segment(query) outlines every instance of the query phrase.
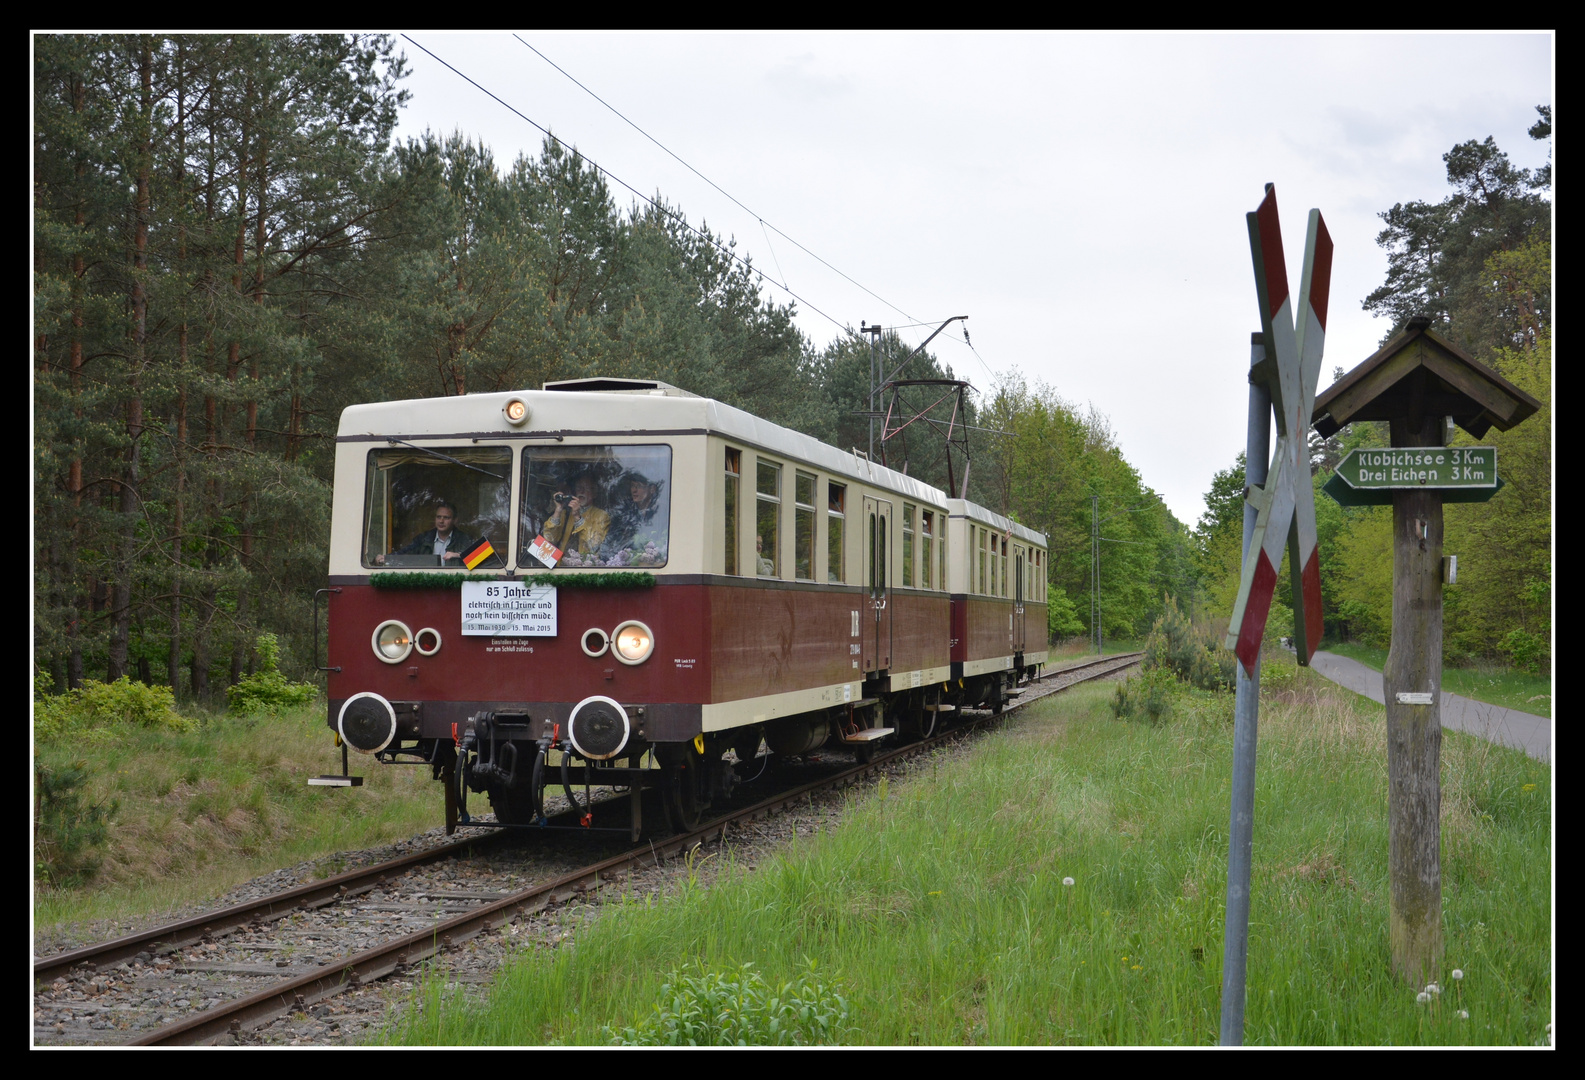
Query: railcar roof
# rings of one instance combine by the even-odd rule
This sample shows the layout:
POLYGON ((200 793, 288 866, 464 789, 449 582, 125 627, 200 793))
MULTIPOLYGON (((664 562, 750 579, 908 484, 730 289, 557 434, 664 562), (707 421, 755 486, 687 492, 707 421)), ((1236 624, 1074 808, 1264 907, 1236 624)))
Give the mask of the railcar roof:
POLYGON ((342 411, 337 441, 380 441, 392 437, 411 440, 456 439, 500 439, 534 443, 537 436, 612 436, 626 439, 636 436, 719 435, 820 469, 942 507, 948 504, 946 493, 921 481, 867 460, 862 454, 846 452, 713 399, 691 396, 676 396, 658 390, 647 392, 519 391, 405 400, 351 406, 342 411), (509 426, 502 411, 511 399, 522 399, 530 408, 529 422, 520 430, 509 426))
POLYGON ((950 499, 947 505, 952 516, 962 516, 1000 531, 1008 532, 1031 544, 1043 548, 1047 546, 1046 536, 968 500, 950 499))

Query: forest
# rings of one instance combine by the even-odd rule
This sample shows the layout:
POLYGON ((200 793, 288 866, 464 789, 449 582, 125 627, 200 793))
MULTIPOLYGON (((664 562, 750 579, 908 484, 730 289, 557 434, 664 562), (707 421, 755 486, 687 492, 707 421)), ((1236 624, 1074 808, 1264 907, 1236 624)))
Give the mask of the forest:
MULTIPOLYGON (((181 701, 220 707, 229 688, 265 667, 312 677, 312 593, 324 583, 333 439, 341 409, 354 403, 539 387, 544 381, 594 375, 658 378, 844 447, 867 446, 871 350, 903 379, 958 378, 928 350, 911 355, 895 329, 875 339, 852 329, 819 347, 796 328, 793 306, 770 300, 750 259, 662 197, 620 206, 599 170, 563 142, 546 138, 538 156, 497 163, 488 146, 437 133, 393 143, 405 63, 387 36, 72 35, 34 38, 34 660, 36 681, 56 691, 120 679, 169 688, 181 701)), ((1127 461, 1104 417, 1012 372, 967 394, 971 498, 1051 535, 1052 634, 1084 635, 1097 608, 1107 637, 1146 633, 1168 593, 1193 603, 1203 574, 1195 540, 1127 461), (1092 572, 1091 518, 1103 521, 1098 580, 1092 572)), ((941 441, 916 437, 890 448, 890 464, 945 487, 948 467, 941 441)))

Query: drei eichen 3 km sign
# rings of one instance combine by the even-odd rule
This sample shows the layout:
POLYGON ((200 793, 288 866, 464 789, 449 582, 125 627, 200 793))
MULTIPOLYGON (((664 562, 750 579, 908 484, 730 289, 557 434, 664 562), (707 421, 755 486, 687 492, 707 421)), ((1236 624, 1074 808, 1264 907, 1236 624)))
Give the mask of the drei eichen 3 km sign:
POLYGON ((1339 464, 1335 473, 1350 486, 1357 489, 1430 488, 1495 488, 1497 484, 1496 447, 1450 447, 1398 448, 1353 449, 1339 464))

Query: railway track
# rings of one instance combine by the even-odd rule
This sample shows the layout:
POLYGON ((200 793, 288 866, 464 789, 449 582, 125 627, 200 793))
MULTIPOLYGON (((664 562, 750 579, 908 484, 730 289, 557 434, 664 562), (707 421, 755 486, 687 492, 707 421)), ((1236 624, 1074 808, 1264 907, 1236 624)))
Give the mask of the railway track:
MULTIPOLYGON (((724 840, 732 830, 956 739, 1075 684, 1110 675, 1138 663, 1138 653, 1094 659, 1051 671, 1019 688, 1019 699, 998 715, 984 712, 932 738, 880 752, 868 763, 838 770, 712 820, 698 829, 621 851, 586 865, 587 841, 532 854, 533 867, 524 868, 522 850, 511 852, 511 831, 485 833, 126 937, 35 961, 35 1037, 39 1042, 192 1045, 253 1029, 283 1014, 310 1010, 329 997, 408 970, 442 952, 568 901, 586 897, 629 874, 676 859, 703 844, 724 840), (257 986, 261 979, 270 982, 265 990, 234 992, 242 980, 257 986), (507 856, 507 868, 494 869, 494 860, 507 856), (537 877, 523 888, 512 878, 537 877), (459 859, 475 865, 458 872, 459 859), (481 860, 489 870, 474 872, 481 860)), ((625 814, 625 800, 614 800, 608 812, 625 814)))

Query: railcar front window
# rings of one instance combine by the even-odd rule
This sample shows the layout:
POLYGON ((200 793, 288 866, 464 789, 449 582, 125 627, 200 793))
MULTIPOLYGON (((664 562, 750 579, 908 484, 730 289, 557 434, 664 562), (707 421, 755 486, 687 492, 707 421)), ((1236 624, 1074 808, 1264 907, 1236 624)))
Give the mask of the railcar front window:
POLYGON ((508 540, 511 452, 507 447, 438 447, 431 449, 404 446, 370 451, 367 462, 365 510, 362 531, 362 566, 374 568, 502 569, 508 540))
POLYGON ((524 448, 520 508, 518 565, 530 568, 651 568, 665 566, 669 556, 669 518, 671 487, 671 447, 663 445, 591 445, 524 448))

